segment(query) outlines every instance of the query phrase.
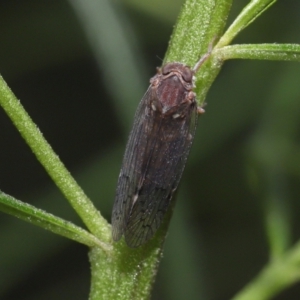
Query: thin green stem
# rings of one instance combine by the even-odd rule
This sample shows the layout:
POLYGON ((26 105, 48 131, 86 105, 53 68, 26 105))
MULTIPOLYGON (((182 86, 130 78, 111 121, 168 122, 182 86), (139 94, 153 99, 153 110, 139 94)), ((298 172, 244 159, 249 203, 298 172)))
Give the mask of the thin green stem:
POLYGON ((100 214, 68 171, 43 136, 41 132, 34 123, 19 101, 6 84, 2 77, 0 77, 0 104, 6 112, 26 142, 55 183, 65 196, 86 225, 97 237, 106 242, 110 240, 110 228, 107 222, 100 214))
POLYGON ((232 41, 238 34, 240 32, 248 26, 254 21, 264 12, 277 1, 275 0, 252 0, 242 11, 239 15, 227 30, 216 45, 216 48, 220 48, 229 45, 232 41))
POLYGON ((269 186, 265 187, 267 188, 267 194, 265 198, 265 220, 266 232, 268 239, 270 251, 269 257, 272 259, 282 258, 281 257, 290 246, 291 236, 291 226, 290 213, 287 207, 288 200, 287 193, 285 185, 286 178, 282 173, 278 174, 267 174, 271 178, 267 178, 269 186))
POLYGON ((269 60, 292 61, 300 62, 300 45, 296 44, 242 44, 240 45, 233 45, 215 49, 213 52, 217 59, 223 61, 231 59, 246 59, 269 60))
POLYGON ((266 266, 258 276, 231 300, 265 300, 269 299, 283 290, 293 284, 300 279, 300 243, 297 243, 294 247, 283 256, 279 259, 273 260, 266 266))
POLYGON ((7 213, 25 221, 43 228, 55 233, 91 247, 97 246, 109 252, 110 248, 108 245, 101 242, 96 237, 85 230, 71 223, 35 207, 31 205, 22 202, 0 191, 0 211, 7 213))

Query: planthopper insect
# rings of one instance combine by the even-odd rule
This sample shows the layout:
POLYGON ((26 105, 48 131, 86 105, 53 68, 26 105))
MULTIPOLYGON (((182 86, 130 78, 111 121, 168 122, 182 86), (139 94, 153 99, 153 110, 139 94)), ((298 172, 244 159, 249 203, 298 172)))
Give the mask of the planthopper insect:
POLYGON ((118 181, 115 200, 112 213, 112 239, 117 242, 124 234, 126 243, 130 247, 137 247, 145 243, 155 234, 162 222, 164 216, 170 206, 173 195, 178 186, 194 137, 199 114, 204 112, 203 108, 197 107, 196 96, 193 91, 194 85, 194 75, 205 60, 209 57, 210 53, 206 53, 198 62, 193 69, 181 63, 176 62, 165 64, 150 81, 150 85, 142 99, 137 109, 132 130, 128 140, 118 181))

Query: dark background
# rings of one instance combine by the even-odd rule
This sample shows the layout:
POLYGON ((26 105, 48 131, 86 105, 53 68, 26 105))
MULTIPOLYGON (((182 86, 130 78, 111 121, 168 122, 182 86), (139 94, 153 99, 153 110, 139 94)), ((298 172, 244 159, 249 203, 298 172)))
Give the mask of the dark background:
MULTIPOLYGON (((297 62, 239 61, 227 61, 208 95, 205 115, 200 118, 196 139, 179 190, 176 208, 165 245, 165 251, 153 292, 152 299, 193 299, 218 300, 229 299, 257 274, 268 261, 269 249, 265 223, 268 200, 274 196, 287 216, 290 236, 285 235, 292 245, 299 237, 299 166, 300 70, 297 62)), ((115 19, 111 21, 103 1, 99 1, 98 31, 88 37, 79 14, 74 11, 74 2, 45 0, 18 1, 2 0, 0 4, 0 72, 66 166, 106 218, 110 219, 116 183, 126 141, 131 125, 135 109, 163 57, 182 2, 173 0, 157 1, 136 0, 110 1, 115 19), (109 48, 109 42, 116 42, 116 47, 109 48)), ((90 279, 87 248, 0 212, 0 299, 87 299, 90 279)), ((80 220, 37 161, 4 112, 0 108, 0 190, 17 198, 82 226, 80 220)), ((300 43, 300 1, 286 0, 277 3, 239 35, 234 43, 300 43)), ((276 296, 277 300, 300 298, 300 286, 296 285, 276 296)), ((248 1, 235 1, 230 16, 231 21, 248 1)))

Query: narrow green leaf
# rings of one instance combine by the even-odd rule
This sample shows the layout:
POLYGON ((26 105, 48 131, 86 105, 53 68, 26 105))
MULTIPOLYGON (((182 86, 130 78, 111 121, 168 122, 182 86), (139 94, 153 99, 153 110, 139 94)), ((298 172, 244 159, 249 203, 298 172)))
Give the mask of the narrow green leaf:
POLYGON ((14 124, 24 139, 45 169, 78 214, 89 229, 92 232, 106 242, 110 242, 110 228, 106 220, 101 216, 99 212, 74 179, 65 167, 41 133, 21 104, 7 85, 3 78, 0 75, 0 104, 3 108, 14 124))
POLYGON ((239 15, 227 30, 219 41, 215 48, 218 48, 223 47, 230 44, 232 41, 238 34, 240 32, 248 26, 255 20, 265 11, 277 1, 275 0, 252 0, 242 11, 239 15))
POLYGON ((213 52, 217 59, 222 61, 230 59, 246 59, 269 60, 292 61, 300 61, 300 44, 243 44, 239 45, 226 46, 215 50, 213 52))
POLYGON ((300 264, 300 243, 298 242, 294 247, 287 252, 285 254, 281 259, 272 260, 253 281, 252 281, 240 292, 236 296, 231 299, 233 300, 265 300, 270 299, 281 291, 293 284, 300 279, 299 262, 300 264))
POLYGON ((85 230, 77 226, 72 223, 57 217, 33 206, 20 201, 0 191, 0 211, 7 213, 25 221, 43 228, 52 232, 68 238, 91 247, 97 246, 109 252, 109 246, 105 244, 100 241, 94 236, 85 230))

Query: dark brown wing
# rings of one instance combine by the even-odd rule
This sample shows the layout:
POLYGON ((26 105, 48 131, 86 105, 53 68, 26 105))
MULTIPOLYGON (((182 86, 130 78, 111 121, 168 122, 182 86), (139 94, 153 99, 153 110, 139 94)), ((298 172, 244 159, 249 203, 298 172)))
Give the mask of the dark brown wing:
POLYGON ((196 103, 183 103, 176 108, 172 108, 168 113, 163 114, 158 110, 152 110, 150 100, 155 96, 150 87, 142 100, 136 114, 135 122, 127 146, 119 179, 112 217, 113 235, 114 240, 118 240, 124 232, 126 243, 131 247, 137 247, 151 238, 155 233, 160 225, 165 214, 170 205, 172 197, 179 183, 194 136, 197 120, 197 112, 196 103), (173 117, 177 114, 185 117, 173 117))
POLYGON ((147 135, 153 125, 153 121, 152 116, 149 115, 149 108, 152 91, 150 86, 149 88, 143 97, 137 109, 135 116, 133 127, 128 140, 118 181, 115 200, 112 213, 112 236, 115 241, 119 240, 125 231, 126 225, 133 203, 134 195, 137 193, 138 185, 141 176, 141 171, 140 166, 145 156, 144 155, 148 139, 147 135))
POLYGON ((196 106, 194 105, 189 107, 185 106, 186 114, 185 119, 174 119, 171 115, 161 120, 157 133, 151 139, 149 154, 150 157, 148 166, 144 172, 144 179, 142 185, 140 185, 137 191, 137 199, 132 208, 124 233, 127 244, 132 247, 137 247, 144 243, 152 237, 160 226, 164 216, 170 205, 172 197, 179 183, 194 136, 197 118, 196 106))

